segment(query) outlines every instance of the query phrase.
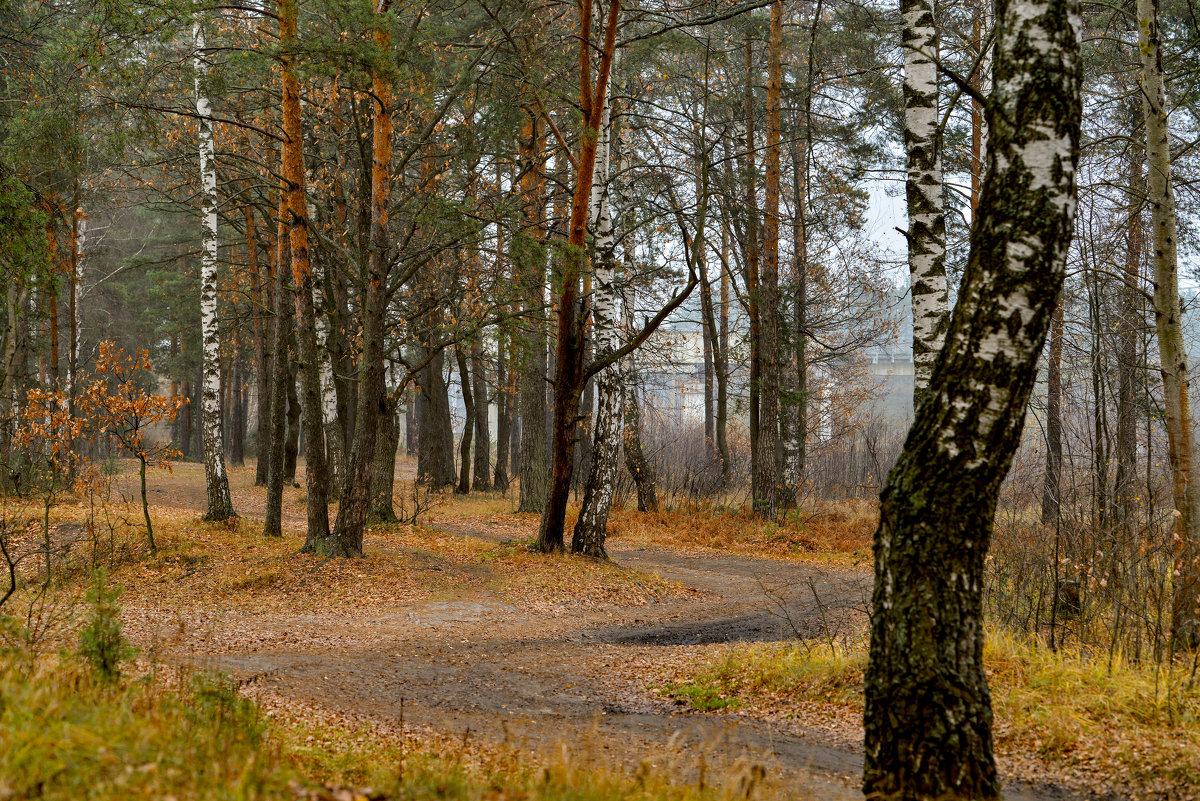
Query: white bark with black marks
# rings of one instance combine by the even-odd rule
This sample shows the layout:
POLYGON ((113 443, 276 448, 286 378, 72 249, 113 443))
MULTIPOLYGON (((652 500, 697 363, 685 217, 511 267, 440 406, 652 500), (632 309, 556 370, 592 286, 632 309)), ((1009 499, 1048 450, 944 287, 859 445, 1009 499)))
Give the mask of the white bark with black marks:
MULTIPOLYGON (((601 370, 595 377, 597 404, 591 463, 580 512, 574 531, 571 548, 572 552, 601 557, 606 557, 605 543, 608 518, 614 496, 621 428, 621 397, 620 368, 615 362, 601 370)), ((595 359, 604 360, 619 348, 619 300, 615 285, 616 271, 615 238, 610 199, 610 177, 612 126, 610 102, 605 96, 590 199, 589 227, 594 233, 595 249, 592 304, 595 359)))
POLYGON ((868 797, 997 799, 1001 793, 992 744, 992 712, 983 661, 983 602, 985 566, 999 492, 1021 439, 1027 405, 1037 379, 1037 368, 1063 284, 1074 223, 1082 101, 1081 17, 1079 0, 998 0, 994 92, 990 100, 990 153, 959 299, 904 448, 881 494, 879 526, 874 540, 875 570, 870 656, 865 678, 864 791, 868 797))
POLYGON ((945 215, 944 208, 937 66, 939 43, 932 0, 902 0, 900 8, 903 22, 902 41, 904 60, 904 133, 907 167, 906 193, 908 213, 908 246, 913 324, 914 402, 918 402, 928 382, 937 356, 943 346, 948 318, 948 299, 945 269, 945 215))
MULTIPOLYGON (((320 368, 319 373, 322 420, 325 437, 331 488, 335 493, 339 491, 343 482, 346 464, 345 440, 338 413, 336 388, 333 375, 332 354, 328 348, 329 330, 329 320, 324 289, 325 281, 324 266, 319 258, 313 262, 313 292, 314 322, 320 368)), ((314 218, 310 211, 310 219, 314 218)))
POLYGON ((200 197, 202 225, 200 313, 202 334, 202 436, 208 505, 205 519, 212 521, 224 520, 234 516, 224 458, 222 439, 220 397, 220 344, 217 297, 218 242, 217 179, 213 125, 211 107, 206 90, 208 64, 204 56, 205 38, 202 24, 198 19, 193 27, 195 52, 194 60, 196 105, 199 133, 199 149, 200 197))

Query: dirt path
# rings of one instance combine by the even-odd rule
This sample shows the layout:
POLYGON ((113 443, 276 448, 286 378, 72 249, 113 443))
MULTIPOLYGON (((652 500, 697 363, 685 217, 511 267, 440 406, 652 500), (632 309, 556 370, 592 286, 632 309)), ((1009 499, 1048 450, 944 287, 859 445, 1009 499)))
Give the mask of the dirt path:
MULTIPOLYGON (((563 744, 610 764, 632 768, 644 760, 688 774, 701 759, 716 771, 742 760, 764 765, 774 780, 804 798, 860 799, 861 743, 824 729, 757 721, 746 717, 686 713, 665 700, 647 697, 630 666, 654 665, 679 646, 721 642, 781 640, 830 630, 832 616, 861 605, 869 590, 867 574, 784 561, 724 555, 698 555, 613 544, 612 557, 616 562, 693 587, 697 593, 651 605, 555 615, 507 602, 483 590, 383 611, 368 607, 349 613, 259 615, 239 624, 255 629, 253 650, 217 636, 189 657, 273 694, 309 705, 394 724, 401 720, 459 736, 539 750, 563 744)), ((203 473, 188 466, 154 488, 157 503, 201 511, 204 503, 203 473)), ((1009 780, 1005 798, 1025 801, 1082 797, 1050 785, 1035 786, 1009 780)), ((433 525, 458 536, 500 540, 487 524, 435 519, 433 525)), ((261 510, 245 488, 233 488, 240 513, 251 517, 261 510)))

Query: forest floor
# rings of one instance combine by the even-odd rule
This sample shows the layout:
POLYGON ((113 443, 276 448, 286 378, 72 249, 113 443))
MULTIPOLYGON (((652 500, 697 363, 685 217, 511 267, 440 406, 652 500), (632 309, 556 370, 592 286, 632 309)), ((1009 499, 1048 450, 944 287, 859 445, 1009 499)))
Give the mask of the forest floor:
MULTIPOLYGON (((848 648, 862 639, 870 590, 869 523, 845 509, 810 523, 798 539, 778 532, 738 539, 739 520, 709 520, 685 509, 659 517, 620 511, 612 522, 611 562, 531 554, 525 546, 536 533, 537 517, 512 513, 512 499, 491 495, 435 499, 414 524, 369 529, 363 560, 325 560, 297 553, 305 526, 302 490, 287 488, 283 540, 257 537, 266 498, 250 467, 231 470, 231 491, 241 519, 231 526, 198 522, 206 502, 202 467, 181 463, 170 473, 150 476, 150 495, 160 549, 157 558, 123 561, 112 575, 125 586, 122 616, 129 639, 159 660, 227 672, 271 715, 308 721, 316 731, 426 732, 457 749, 484 748, 573 757, 632 773, 643 765, 693 783, 740 775, 762 776, 788 797, 823 799, 860 798, 861 720, 853 706, 816 700, 789 703, 786 716, 758 705, 697 704, 662 686, 736 644, 813 642, 848 648)), ((1019 748, 1000 754, 1007 799, 1122 798, 1109 784, 1055 769, 1019 748)), ((411 465, 400 464, 398 499, 411 492, 411 465)), ((133 481, 123 475, 116 488, 130 498, 133 481)))

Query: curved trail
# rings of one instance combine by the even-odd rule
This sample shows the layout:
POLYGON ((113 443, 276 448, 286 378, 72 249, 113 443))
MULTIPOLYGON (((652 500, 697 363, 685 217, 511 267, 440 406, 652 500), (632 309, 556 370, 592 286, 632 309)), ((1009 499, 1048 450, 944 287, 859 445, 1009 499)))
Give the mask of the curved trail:
MULTIPOLYGON (((537 750, 564 745, 598 764, 633 768, 643 761, 693 777, 700 760, 717 772, 737 763, 763 765, 772 781, 801 797, 838 800, 862 798, 857 786, 861 770, 861 743, 831 741, 830 732, 760 721, 741 716, 688 713, 665 701, 650 699, 613 667, 652 660, 666 646, 739 641, 772 641, 823 634, 833 610, 861 606, 870 592, 869 574, 776 560, 717 554, 697 555, 611 543, 615 562, 679 582, 700 592, 692 596, 641 606, 557 615, 512 604, 479 592, 444 601, 414 603, 386 613, 299 615, 265 614, 254 619, 263 639, 254 652, 213 650, 192 658, 278 694, 312 705, 394 724, 402 720, 454 735, 537 750)), ((1085 797, 1054 786, 1007 781, 1006 799, 1028 801, 1085 797)), ((432 525, 451 534, 497 541, 503 537, 481 527, 436 520, 432 525)), ((175 503, 200 510, 205 500, 201 490, 176 492, 175 503)))

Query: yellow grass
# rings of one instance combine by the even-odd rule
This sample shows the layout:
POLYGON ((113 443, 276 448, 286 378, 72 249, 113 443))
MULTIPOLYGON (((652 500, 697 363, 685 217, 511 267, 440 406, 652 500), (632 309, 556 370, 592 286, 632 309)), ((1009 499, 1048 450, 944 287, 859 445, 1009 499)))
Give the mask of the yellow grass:
MULTIPOLYGON (((995 716, 994 732, 998 753, 1030 756, 1071 773, 1102 782, 1122 781, 1139 790, 1161 792, 1169 799, 1200 796, 1200 687, 1190 683, 1190 664, 1178 663, 1170 670, 1116 660, 1111 665, 1082 653, 1055 653, 1024 638, 990 630, 985 645, 985 659, 995 716)), ((831 650, 827 646, 760 644, 729 647, 668 678, 657 690, 699 709, 717 709, 737 705, 765 715, 804 717, 814 706, 833 705, 855 715, 861 714, 867 647, 865 640, 852 648, 831 650)))

